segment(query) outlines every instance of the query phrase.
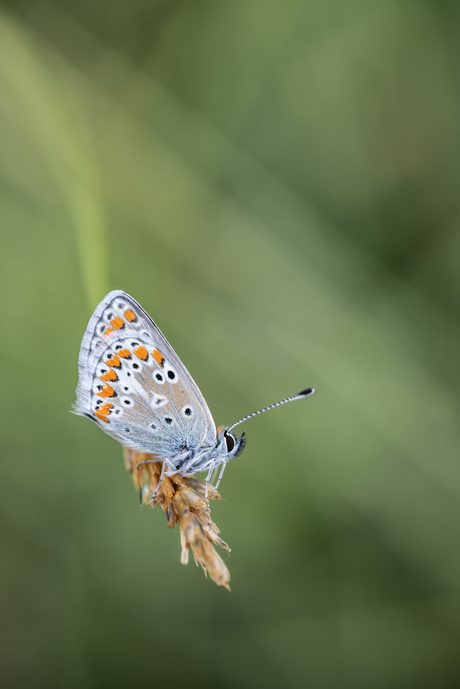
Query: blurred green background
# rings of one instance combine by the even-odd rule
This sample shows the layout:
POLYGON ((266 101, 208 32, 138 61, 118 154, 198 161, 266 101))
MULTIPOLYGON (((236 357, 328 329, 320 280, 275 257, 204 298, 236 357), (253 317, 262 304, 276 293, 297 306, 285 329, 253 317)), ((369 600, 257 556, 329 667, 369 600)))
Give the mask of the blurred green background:
POLYGON ((460 4, 450 0, 347 0, 119 1, 0 2, 0 278, 2 286, 2 418, 0 595, 2 600, 0 678, 4 687, 189 687, 443 688, 460 686, 460 501, 458 359, 460 339, 460 4), (232 594, 213 585, 194 565, 180 566, 179 531, 169 532, 162 512, 139 509, 137 495, 123 465, 121 448, 94 425, 68 413, 74 398, 80 341, 93 307, 114 287, 131 293, 155 319, 200 385, 218 424, 232 423, 245 414, 313 384, 318 395, 247 422, 248 448, 227 470, 221 488, 226 501, 213 506, 213 514, 231 548, 232 594))

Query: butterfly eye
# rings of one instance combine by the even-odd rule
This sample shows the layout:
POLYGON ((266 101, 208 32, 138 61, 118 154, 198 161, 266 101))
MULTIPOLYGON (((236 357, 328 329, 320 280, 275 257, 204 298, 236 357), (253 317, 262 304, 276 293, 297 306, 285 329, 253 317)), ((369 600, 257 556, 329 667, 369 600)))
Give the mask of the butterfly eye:
POLYGON ((224 435, 227 447, 227 451, 230 452, 234 449, 235 443, 235 437, 230 433, 225 432, 224 435))

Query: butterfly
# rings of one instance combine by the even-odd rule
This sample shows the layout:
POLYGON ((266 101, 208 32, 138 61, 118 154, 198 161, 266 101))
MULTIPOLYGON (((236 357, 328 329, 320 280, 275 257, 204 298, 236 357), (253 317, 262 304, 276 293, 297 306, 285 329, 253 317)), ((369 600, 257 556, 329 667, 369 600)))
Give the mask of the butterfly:
POLYGON ((291 401, 302 399, 313 394, 316 389, 310 388, 246 416, 231 426, 217 428, 203 395, 180 359, 152 319, 132 297, 119 289, 106 295, 92 315, 82 341, 78 362, 79 377, 75 413, 89 418, 125 447, 154 455, 153 461, 162 463, 159 487, 163 476, 178 474, 186 478, 200 472, 207 472, 206 485, 206 501, 211 478, 220 466, 216 490, 221 480, 227 463, 241 454, 245 445, 245 432, 238 438, 231 432, 233 428, 249 418, 291 401))

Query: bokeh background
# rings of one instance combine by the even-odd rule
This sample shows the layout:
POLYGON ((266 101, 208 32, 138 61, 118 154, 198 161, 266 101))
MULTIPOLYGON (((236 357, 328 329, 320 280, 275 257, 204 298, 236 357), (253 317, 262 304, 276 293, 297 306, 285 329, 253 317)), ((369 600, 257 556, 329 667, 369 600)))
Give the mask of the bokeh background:
POLYGON ((2 288, 0 513, 1 675, 3 687, 119 688, 137 686, 348 688, 352 689, 447 688, 460 686, 460 500, 458 362, 460 339, 460 5, 453 0, 265 0, 16 1, 0 2, 0 277, 2 288), (167 529, 163 513, 143 509, 123 465, 121 448, 92 423, 68 413, 74 398, 80 341, 93 307, 114 287, 130 292, 156 320, 199 384, 219 425, 314 384, 318 395, 247 422, 248 448, 227 470, 213 514, 231 548, 232 594, 214 585, 192 564, 180 566, 179 533, 167 529))

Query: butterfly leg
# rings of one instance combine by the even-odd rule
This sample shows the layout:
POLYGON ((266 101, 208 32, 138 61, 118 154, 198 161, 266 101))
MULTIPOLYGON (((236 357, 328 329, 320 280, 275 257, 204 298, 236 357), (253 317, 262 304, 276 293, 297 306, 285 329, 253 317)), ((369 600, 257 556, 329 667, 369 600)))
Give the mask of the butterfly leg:
POLYGON ((206 482, 205 499, 207 504, 207 508, 206 511, 210 513, 209 494, 209 485, 213 472, 214 474, 215 467, 215 463, 212 463, 206 477, 206 482))
POLYGON ((217 465, 214 469, 213 474, 211 478, 211 484, 214 485, 219 473, 219 468, 217 465))
MULTIPOLYGON (((163 460, 160 478, 157 486, 153 494, 152 499, 153 504, 155 504, 156 498, 157 493, 160 487, 164 477, 166 465, 168 464, 169 469, 174 468, 174 466, 171 467, 167 460, 163 460)), ((141 462, 135 467, 138 471, 140 466, 148 464, 156 463, 160 460, 148 460, 141 462)))
POLYGON ((217 490, 222 479, 226 466, 227 462, 225 461, 224 461, 216 484, 214 487, 213 494, 212 492, 211 497, 217 490))
POLYGON ((152 503, 155 504, 156 500, 156 496, 161 486, 161 484, 163 480, 165 472, 166 463, 167 462, 163 461, 162 468, 158 484, 153 494, 152 499, 152 503))
POLYGON ((156 463, 160 460, 146 460, 141 462, 136 465, 136 470, 139 470, 139 467, 143 465, 156 463))

